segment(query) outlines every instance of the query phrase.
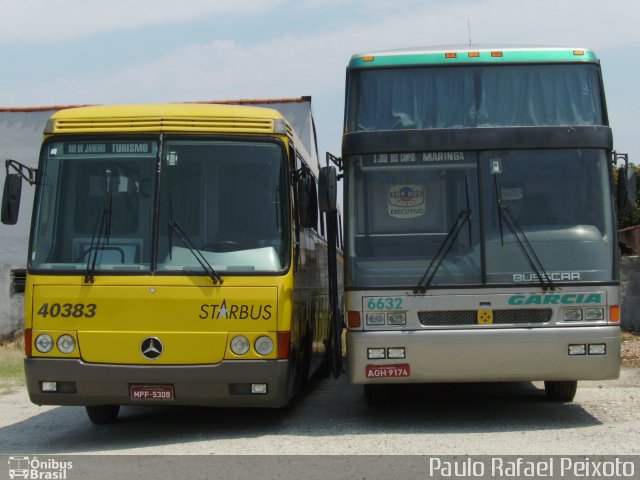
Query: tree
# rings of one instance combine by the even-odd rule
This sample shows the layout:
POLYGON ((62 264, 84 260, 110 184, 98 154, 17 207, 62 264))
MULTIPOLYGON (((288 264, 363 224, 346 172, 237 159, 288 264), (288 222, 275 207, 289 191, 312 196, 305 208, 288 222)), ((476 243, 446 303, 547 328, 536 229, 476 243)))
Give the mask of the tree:
MULTIPOLYGON (((631 212, 623 211, 618 205, 617 214, 618 228, 621 229, 631 226, 640 225, 640 182, 636 182, 636 191, 634 208, 631 212)), ((614 182, 617 191, 618 179, 620 173, 620 169, 616 168, 614 171, 614 182)), ((638 177, 640 177, 640 167, 630 163, 630 167, 634 169, 638 177)))

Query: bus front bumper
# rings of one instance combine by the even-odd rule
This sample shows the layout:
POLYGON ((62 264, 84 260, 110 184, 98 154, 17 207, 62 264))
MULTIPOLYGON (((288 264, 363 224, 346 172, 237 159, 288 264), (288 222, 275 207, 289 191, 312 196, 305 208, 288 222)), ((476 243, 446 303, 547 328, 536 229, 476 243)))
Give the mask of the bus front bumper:
MULTIPOLYGON (((357 384, 376 383, 480 382, 513 381, 574 380, 598 380, 619 378, 621 335, 619 326, 589 327, 568 327, 403 331, 350 331, 347 335, 348 367, 350 381, 357 384), (368 359, 368 349, 376 349, 376 353, 394 351, 405 348, 405 359, 368 359), (569 345, 584 345, 586 352, 580 355, 569 355, 569 345), (601 352, 604 344, 604 354, 589 354, 589 345, 601 345, 592 348, 593 352, 601 352)), ((580 347, 572 347, 572 352, 581 351, 580 347)))
POLYGON ((33 403, 41 405, 188 405, 226 407, 281 407, 287 404, 288 364, 287 360, 269 361, 229 361, 214 365, 182 365, 178 366, 156 365, 137 365, 91 364, 78 359, 31 358, 25 358, 25 371, 29 396, 33 403), (132 387, 170 387, 173 393, 171 400, 133 399, 132 387), (251 393, 251 384, 267 384, 267 393, 251 393), (43 392, 43 382, 56 382, 58 392, 43 392))

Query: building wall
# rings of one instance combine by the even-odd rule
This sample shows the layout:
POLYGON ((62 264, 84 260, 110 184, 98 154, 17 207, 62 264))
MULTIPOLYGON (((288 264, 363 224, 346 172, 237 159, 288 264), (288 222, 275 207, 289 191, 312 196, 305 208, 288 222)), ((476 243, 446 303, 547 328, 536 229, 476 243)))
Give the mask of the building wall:
POLYGON ((12 294, 11 289, 11 285, 10 266, 4 264, 0 264, 0 335, 5 335, 10 334, 18 330, 22 329, 24 318, 24 294, 12 294))

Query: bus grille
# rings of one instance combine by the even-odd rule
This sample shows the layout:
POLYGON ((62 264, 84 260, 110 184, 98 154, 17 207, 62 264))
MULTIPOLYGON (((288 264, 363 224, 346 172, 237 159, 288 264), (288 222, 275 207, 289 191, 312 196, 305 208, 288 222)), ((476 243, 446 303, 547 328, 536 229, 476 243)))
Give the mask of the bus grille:
POLYGON ((267 118, 203 117, 154 116, 148 117, 83 118, 75 119, 56 119, 54 123, 52 133, 68 133, 93 131, 98 132, 129 132, 134 130, 140 132, 201 132, 224 133, 274 133, 274 120, 267 118))
MULTIPOLYGON (((477 318, 478 314, 477 310, 463 310, 459 311, 424 311, 418 312, 418 317, 421 324, 425 326, 447 326, 474 325, 478 324, 477 318)), ((552 313, 552 309, 512 309, 508 310, 493 310, 493 324, 534 324, 545 323, 551 320, 552 313)))

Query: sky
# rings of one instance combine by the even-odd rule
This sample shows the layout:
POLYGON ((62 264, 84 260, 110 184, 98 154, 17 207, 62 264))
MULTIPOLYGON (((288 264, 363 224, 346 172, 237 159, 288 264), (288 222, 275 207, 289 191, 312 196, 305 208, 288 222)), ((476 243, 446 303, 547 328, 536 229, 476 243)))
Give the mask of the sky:
POLYGON ((640 107, 639 85, 640 3, 636 0, 539 0, 533 1, 499 0, 227 0, 0 0, 0 107, 24 107, 50 105, 168 102, 312 96, 321 158, 327 150, 339 156, 342 130, 345 68, 351 55, 365 51, 436 45, 554 45, 590 48, 601 58, 611 126, 617 151, 630 154, 630 160, 640 164, 640 136, 634 128, 640 107))

